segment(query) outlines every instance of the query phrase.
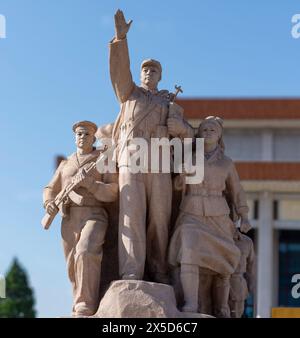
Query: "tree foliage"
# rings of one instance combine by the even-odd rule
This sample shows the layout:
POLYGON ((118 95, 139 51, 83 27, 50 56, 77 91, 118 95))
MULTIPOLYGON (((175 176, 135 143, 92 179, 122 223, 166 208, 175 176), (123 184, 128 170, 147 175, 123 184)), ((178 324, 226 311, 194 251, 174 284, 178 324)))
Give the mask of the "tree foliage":
POLYGON ((34 318, 36 314, 34 307, 35 301, 33 291, 29 285, 26 271, 22 267, 16 258, 14 258, 11 266, 6 276, 6 299, 0 299, 0 317, 5 318, 34 318))

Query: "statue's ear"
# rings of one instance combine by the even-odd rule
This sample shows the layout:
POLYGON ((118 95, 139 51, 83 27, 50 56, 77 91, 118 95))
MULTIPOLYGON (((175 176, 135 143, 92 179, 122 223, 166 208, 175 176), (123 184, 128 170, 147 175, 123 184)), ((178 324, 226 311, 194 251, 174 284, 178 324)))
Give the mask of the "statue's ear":
POLYGON ((97 138, 94 136, 93 140, 93 144, 96 142, 97 138))

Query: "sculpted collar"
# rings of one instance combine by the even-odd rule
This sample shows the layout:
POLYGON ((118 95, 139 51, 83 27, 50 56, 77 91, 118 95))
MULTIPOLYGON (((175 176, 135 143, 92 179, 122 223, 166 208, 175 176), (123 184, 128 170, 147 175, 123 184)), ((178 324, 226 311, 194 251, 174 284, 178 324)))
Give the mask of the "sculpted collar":
POLYGON ((82 167, 85 164, 95 159, 99 156, 100 151, 98 149, 94 149, 92 152, 86 155, 84 161, 81 163, 79 163, 78 156, 77 157, 77 152, 74 153, 69 156, 68 159, 69 160, 73 161, 78 167, 82 167))
POLYGON ((167 98, 169 98, 170 93, 169 92, 168 90, 160 90, 154 89, 156 90, 151 90, 147 88, 142 85, 141 85, 140 89, 147 95, 147 94, 149 95, 150 94, 159 96, 167 98))
POLYGON ((150 89, 142 83, 140 88, 143 89, 144 92, 148 92, 155 95, 158 93, 158 89, 157 88, 152 90, 150 89))
POLYGON ((215 150, 211 153, 211 156, 207 159, 205 156, 205 161, 207 161, 209 163, 213 162, 220 159, 224 156, 224 154, 222 150, 219 145, 218 145, 215 150))

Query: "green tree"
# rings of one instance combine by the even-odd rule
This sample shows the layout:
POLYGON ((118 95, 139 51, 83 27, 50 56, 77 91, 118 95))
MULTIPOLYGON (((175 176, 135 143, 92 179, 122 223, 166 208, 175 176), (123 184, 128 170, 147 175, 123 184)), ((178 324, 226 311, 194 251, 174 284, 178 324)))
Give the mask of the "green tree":
POLYGON ((11 266, 6 276, 6 299, 0 299, 0 317, 5 318, 35 318, 36 314, 34 307, 35 302, 34 297, 33 291, 29 285, 26 271, 22 267, 16 258, 14 258, 11 266))

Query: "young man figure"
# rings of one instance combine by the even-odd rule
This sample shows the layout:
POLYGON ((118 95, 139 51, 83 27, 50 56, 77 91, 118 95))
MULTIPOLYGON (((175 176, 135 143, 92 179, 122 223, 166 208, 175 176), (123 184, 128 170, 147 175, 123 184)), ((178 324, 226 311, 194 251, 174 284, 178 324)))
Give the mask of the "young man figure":
POLYGON ((118 187, 117 183, 103 183, 102 176, 95 168, 90 175, 87 175, 84 169, 89 166, 98 159, 101 152, 93 147, 97 127, 94 123, 87 121, 82 121, 77 123, 73 127, 77 148, 76 152, 69 156, 67 160, 61 162, 49 184, 44 189, 43 196, 44 206, 48 214, 52 214, 58 211, 54 201, 58 193, 67 186, 71 182, 76 183, 75 192, 82 196, 82 203, 77 204, 69 198, 63 203, 61 210, 63 215, 61 231, 62 235, 64 252, 67 263, 68 274, 73 288, 73 316, 90 316, 95 313, 99 304, 99 294, 101 271, 101 264, 103 253, 103 245, 108 224, 108 217, 105 207, 105 202, 111 202, 117 199, 118 193, 118 187))

